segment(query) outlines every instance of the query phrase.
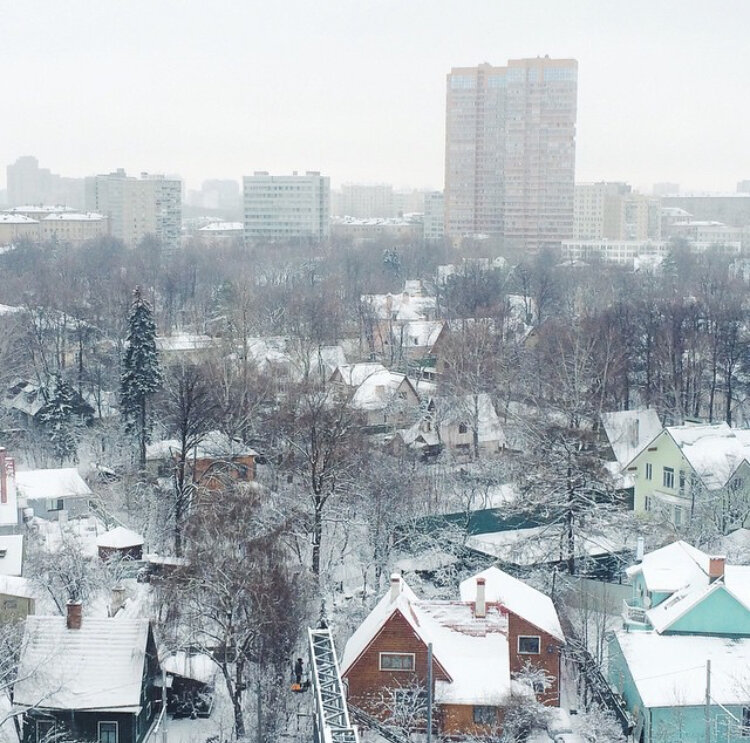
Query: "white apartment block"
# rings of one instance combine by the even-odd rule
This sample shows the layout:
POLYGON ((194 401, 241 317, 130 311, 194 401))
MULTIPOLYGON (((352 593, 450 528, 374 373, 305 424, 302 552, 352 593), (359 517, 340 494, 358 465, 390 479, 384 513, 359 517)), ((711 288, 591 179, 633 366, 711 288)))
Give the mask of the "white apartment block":
POLYGON ((256 171, 253 175, 243 177, 243 192, 245 235, 246 242, 279 242, 300 239, 322 242, 328 239, 330 232, 330 179, 315 171, 307 171, 305 175, 273 176, 264 171, 256 171))
POLYGON ((346 183, 342 185, 338 200, 336 216, 348 216, 361 219, 378 218, 389 218, 397 216, 397 208, 393 187, 388 184, 376 184, 372 185, 362 184, 346 183))
POLYGON ((570 240, 562 242, 561 253, 564 261, 600 261, 622 265, 632 266, 637 258, 644 256, 665 256, 668 250, 668 243, 663 241, 641 240, 615 240, 602 239, 598 240, 570 240))
POLYGON ((128 177, 122 168, 110 174, 93 176, 86 179, 86 208, 108 217, 110 234, 124 242, 129 247, 136 246, 146 235, 154 235, 165 247, 174 248, 180 245, 182 209, 182 183, 180 179, 144 173, 139 178, 128 177))

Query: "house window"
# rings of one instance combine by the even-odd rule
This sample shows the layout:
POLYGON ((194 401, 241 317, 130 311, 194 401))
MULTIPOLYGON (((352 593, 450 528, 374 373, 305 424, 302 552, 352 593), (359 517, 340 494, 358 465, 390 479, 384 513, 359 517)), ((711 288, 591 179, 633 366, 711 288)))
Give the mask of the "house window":
POLYGON ((674 476, 674 469, 670 467, 663 467, 663 487, 671 489, 674 489, 674 485, 675 481, 674 476))
POLYGON ((683 511, 682 507, 678 506, 674 506, 674 525, 678 527, 682 525, 683 511))
POLYGON ((540 654, 540 636, 518 636, 518 654, 540 654))
POLYGON ((684 470, 679 470, 679 491, 681 495, 685 495, 686 483, 686 474, 684 470))
POLYGON ((99 743, 118 743, 118 722, 102 721, 98 723, 98 739, 99 743))
POLYGON ((394 705, 397 716, 402 716, 406 717, 411 713, 425 713, 427 709, 427 692, 423 689, 416 688, 414 689, 397 689, 393 690, 393 697, 394 705))
POLYGON ((473 720, 475 725, 490 726, 497 723, 497 711, 495 707, 491 706, 483 706, 475 705, 473 708, 473 720))
POLYGON ((650 463, 646 463, 645 468, 645 479, 649 481, 651 481, 653 476, 653 465, 650 463))
POLYGON ((415 665, 415 655, 412 653, 380 653, 380 670, 399 671, 414 671, 415 665))
POLYGON ((55 726, 55 722, 51 720, 36 720, 36 737, 37 743, 45 743, 54 737, 55 726))
POLYGON ((750 737, 750 707, 743 707, 742 712, 742 726, 741 733, 742 737, 750 737))
POLYGON ((461 434, 466 434, 468 431, 468 427, 466 423, 460 423, 458 427, 458 433, 461 434))
POLYGON ((47 499, 47 511, 56 511, 63 510, 64 506, 63 499, 47 499))

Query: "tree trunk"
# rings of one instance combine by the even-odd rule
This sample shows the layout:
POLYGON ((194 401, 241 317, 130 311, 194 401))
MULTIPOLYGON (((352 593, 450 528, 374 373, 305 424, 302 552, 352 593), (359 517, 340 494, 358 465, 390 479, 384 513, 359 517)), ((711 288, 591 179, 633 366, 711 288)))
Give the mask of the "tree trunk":
POLYGON ((147 437, 146 414, 146 400, 145 395, 142 395, 140 400, 139 421, 139 468, 141 472, 145 471, 146 465, 146 445, 147 437))
POLYGON ((313 527, 312 534, 312 571, 317 580, 320 575, 321 547, 322 537, 322 518, 323 502, 320 496, 315 496, 314 501, 313 527))

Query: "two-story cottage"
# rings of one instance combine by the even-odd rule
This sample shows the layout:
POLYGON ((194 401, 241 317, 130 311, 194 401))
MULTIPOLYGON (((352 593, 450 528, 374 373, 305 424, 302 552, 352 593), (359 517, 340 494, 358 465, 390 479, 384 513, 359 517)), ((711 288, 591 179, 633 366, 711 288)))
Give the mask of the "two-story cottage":
POLYGON ((678 740, 703 740, 708 728, 713 743, 739 743, 750 737, 750 566, 728 566, 723 557, 710 556, 681 540, 648 554, 626 571, 632 582, 633 598, 624 604, 624 627, 614 633, 609 645, 608 675, 610 684, 623 696, 635 722, 634 740, 644 743, 678 740))
POLYGON ((558 704, 559 654, 564 638, 556 613, 550 599, 494 567, 462 583, 460 601, 420 600, 399 575, 392 576, 390 589, 347 642, 341 665, 350 704, 386 721, 405 695, 426 695, 428 646, 433 646, 432 690, 438 729, 445 736, 480 734, 501 728, 505 709, 510 700, 512 676, 528 663, 543 668, 555 679, 551 686, 539 691, 545 703, 558 704))
POLYGON ((67 617, 27 616, 17 679, 14 688, 14 703, 25 709, 22 743, 45 743, 58 735, 69 734, 73 739, 97 741, 101 743, 141 743, 148 733, 156 714, 155 702, 161 697, 155 684, 159 671, 157 651, 149 621, 145 619, 83 617, 81 603, 70 603, 67 617))
POLYGON ((744 525, 750 510, 750 430, 730 428, 726 423, 707 425, 688 425, 667 427, 653 438, 627 465, 624 471, 634 477, 634 510, 638 513, 653 511, 664 513, 676 527, 684 526, 698 511, 709 512, 722 532, 744 525))

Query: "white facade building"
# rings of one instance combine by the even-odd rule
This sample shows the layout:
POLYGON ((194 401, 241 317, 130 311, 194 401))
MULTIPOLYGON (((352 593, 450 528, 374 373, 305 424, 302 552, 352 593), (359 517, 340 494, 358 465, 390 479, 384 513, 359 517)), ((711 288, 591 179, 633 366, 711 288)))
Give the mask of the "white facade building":
POLYGON ((633 265, 636 258, 646 255, 653 255, 662 256, 667 254, 668 244, 663 241, 641 240, 603 240, 571 240, 562 242, 562 259, 568 261, 584 261, 597 260, 624 265, 633 265))
POLYGON ((330 215, 330 179, 315 171, 308 171, 305 175, 273 176, 257 170, 252 176, 244 176, 243 183, 245 242, 274 241, 284 241, 304 238, 317 242, 328 240, 330 215))

